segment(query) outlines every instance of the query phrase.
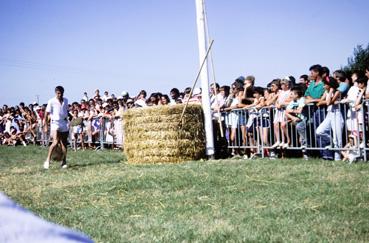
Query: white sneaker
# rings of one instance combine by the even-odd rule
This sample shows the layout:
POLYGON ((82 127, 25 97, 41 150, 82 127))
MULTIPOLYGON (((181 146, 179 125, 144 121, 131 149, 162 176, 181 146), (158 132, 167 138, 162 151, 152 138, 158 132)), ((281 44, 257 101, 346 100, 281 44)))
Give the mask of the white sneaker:
POLYGON ((272 145, 272 148, 276 148, 280 146, 282 144, 280 142, 276 142, 276 143, 272 145))
POLYGON ((288 149, 289 145, 288 143, 281 143, 280 145, 281 147, 286 149, 287 147, 288 149))
POLYGON ((45 161, 43 165, 44 169, 49 169, 49 166, 50 162, 49 161, 45 161))
POLYGON ((61 165, 62 170, 63 169, 66 169, 68 166, 66 162, 64 164, 64 161, 61 165))
POLYGON ((308 155, 304 154, 303 157, 304 160, 309 160, 309 159, 308 155))

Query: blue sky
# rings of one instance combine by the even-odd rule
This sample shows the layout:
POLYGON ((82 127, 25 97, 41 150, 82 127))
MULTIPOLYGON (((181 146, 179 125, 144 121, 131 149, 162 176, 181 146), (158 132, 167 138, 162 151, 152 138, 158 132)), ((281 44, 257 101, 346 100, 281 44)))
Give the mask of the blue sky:
MULTIPOLYGON (((133 97, 141 88, 150 92, 160 91, 167 94, 172 87, 183 89, 191 85, 196 75, 199 64, 194 0, 139 0, 133 1, 62 0, 58 1, 34 0, 0 0, 0 104, 7 103, 13 105, 23 101, 27 103, 34 102, 39 94, 41 104, 54 95, 53 90, 56 85, 63 85, 66 90, 66 95, 71 101, 80 99, 85 90, 90 94, 97 88, 119 95, 120 91, 127 90, 133 97)), ((213 53, 216 79, 220 84, 229 84, 238 76, 255 75, 257 85, 264 85, 272 79, 289 75, 298 76, 305 73, 312 64, 321 63, 333 70, 345 65, 355 46, 368 43, 369 10, 369 1, 362 0, 314 1, 301 0, 297 1, 282 0, 278 1, 267 0, 253 1, 231 0, 227 1, 207 0, 206 4, 210 34, 214 41, 213 53)))

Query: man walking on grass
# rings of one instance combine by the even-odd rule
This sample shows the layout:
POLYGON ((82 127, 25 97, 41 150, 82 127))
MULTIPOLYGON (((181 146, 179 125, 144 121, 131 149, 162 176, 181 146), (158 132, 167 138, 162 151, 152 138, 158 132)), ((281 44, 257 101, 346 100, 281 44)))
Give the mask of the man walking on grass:
POLYGON ((57 86, 55 89, 56 96, 48 101, 46 109, 45 119, 44 123, 45 125, 44 129, 47 134, 48 127, 48 118, 50 115, 50 135, 53 139, 53 141, 49 148, 47 158, 43 165, 45 169, 48 169, 49 167, 51 156, 53 151, 60 142, 63 153, 61 167, 63 168, 67 168, 66 156, 67 154, 67 140, 69 131, 68 122, 68 99, 63 97, 64 92, 64 88, 61 86, 57 86))

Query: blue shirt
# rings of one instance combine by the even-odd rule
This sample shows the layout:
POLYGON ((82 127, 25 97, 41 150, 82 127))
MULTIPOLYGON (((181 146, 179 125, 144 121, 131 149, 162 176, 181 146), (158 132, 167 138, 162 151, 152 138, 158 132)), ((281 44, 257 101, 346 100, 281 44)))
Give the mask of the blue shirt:
POLYGON ((346 96, 349 89, 349 85, 348 84, 344 82, 340 82, 339 86, 337 90, 340 92, 342 96, 346 96))

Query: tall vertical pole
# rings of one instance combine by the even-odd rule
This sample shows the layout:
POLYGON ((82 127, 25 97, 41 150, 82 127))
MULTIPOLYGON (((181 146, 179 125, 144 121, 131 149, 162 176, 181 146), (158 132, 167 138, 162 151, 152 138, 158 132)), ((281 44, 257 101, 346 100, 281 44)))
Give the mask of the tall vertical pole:
MULTIPOLYGON (((208 69, 208 63, 206 59, 205 64, 202 70, 200 75, 202 90, 202 104, 204 115, 205 121, 206 143, 206 153, 209 158, 213 158, 214 154, 214 145, 213 130, 211 113, 209 92, 208 69)), ((196 0, 197 25, 198 36, 199 54, 200 66, 206 55, 207 47, 208 43, 206 33, 204 7, 204 0, 196 0)))

